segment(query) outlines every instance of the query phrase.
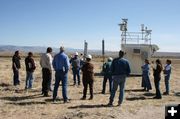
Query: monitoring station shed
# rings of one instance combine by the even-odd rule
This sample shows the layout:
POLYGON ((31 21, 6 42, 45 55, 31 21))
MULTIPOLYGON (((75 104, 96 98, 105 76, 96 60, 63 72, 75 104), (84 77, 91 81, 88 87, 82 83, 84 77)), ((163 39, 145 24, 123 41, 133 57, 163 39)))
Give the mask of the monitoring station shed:
POLYGON ((141 67, 144 63, 145 58, 146 59, 150 59, 154 53, 158 50, 159 50, 158 46, 154 44, 151 44, 151 34, 152 30, 148 30, 146 26, 145 28, 143 24, 141 26, 141 31, 139 32, 128 32, 127 27, 127 23, 128 19, 122 19, 122 23, 118 25, 120 25, 120 30, 122 31, 121 38, 121 50, 125 51, 125 58, 129 60, 131 71, 131 75, 140 75, 142 74, 142 70, 141 67))

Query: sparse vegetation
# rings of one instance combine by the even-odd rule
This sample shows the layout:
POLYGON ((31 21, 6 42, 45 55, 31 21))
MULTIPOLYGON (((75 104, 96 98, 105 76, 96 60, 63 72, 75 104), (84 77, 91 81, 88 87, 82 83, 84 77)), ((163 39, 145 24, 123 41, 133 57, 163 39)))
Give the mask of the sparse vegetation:
MULTIPOLYGON (((34 89, 26 91, 24 90, 25 84, 25 73, 24 58, 22 58, 21 63, 22 67, 20 70, 20 75, 21 85, 18 87, 14 87, 12 81, 11 57, 0 57, 0 115, 0 119, 53 119, 108 119, 131 119, 129 118, 138 119, 150 118, 153 119, 160 119, 164 118, 164 106, 167 104, 174 104, 180 103, 180 99, 179 95, 180 91, 179 85, 180 85, 179 75, 180 69, 180 59, 173 59, 172 63, 173 67, 171 79, 170 83, 171 87, 170 96, 163 96, 162 100, 156 100, 151 98, 154 96, 155 91, 154 86, 153 78, 151 75, 151 79, 153 90, 149 92, 141 92, 141 77, 129 77, 127 80, 126 87, 125 100, 122 107, 107 107, 106 105, 109 100, 109 94, 107 91, 105 96, 101 94, 102 86, 102 81, 103 77, 99 75, 95 75, 94 92, 94 98, 92 101, 86 100, 83 101, 79 99, 83 96, 82 95, 83 86, 72 86, 73 82, 71 70, 69 73, 69 80, 68 93, 71 103, 63 104, 61 92, 61 88, 59 88, 59 94, 60 99, 55 105, 52 101, 52 97, 42 97, 41 92, 41 84, 42 80, 41 75, 41 69, 39 63, 39 57, 35 57, 37 68, 34 75, 35 76, 34 85, 34 89)), ((95 66, 95 73, 99 73, 101 71, 102 61, 101 57, 94 57, 93 62, 95 66)), ((161 85, 161 92, 165 91, 164 86, 164 79, 162 76, 161 85)), ((114 103, 116 106, 117 102, 118 95, 116 95, 114 103)), ((53 77, 54 80, 54 74, 53 77)))

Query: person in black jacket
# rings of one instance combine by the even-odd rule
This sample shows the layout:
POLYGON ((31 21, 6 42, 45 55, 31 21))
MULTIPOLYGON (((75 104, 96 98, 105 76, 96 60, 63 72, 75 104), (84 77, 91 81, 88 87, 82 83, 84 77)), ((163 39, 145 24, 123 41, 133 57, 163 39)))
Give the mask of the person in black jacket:
POLYGON ((155 99, 161 99, 162 98, 160 90, 160 86, 161 74, 163 68, 162 67, 161 61, 158 59, 156 61, 156 67, 154 68, 153 69, 154 83, 155 83, 156 95, 154 98, 155 99))
POLYGON ((91 55, 87 55, 86 58, 86 62, 82 67, 82 69, 81 69, 83 73, 82 80, 84 89, 83 90, 83 98, 82 96, 81 100, 85 100, 86 98, 88 85, 89 85, 90 95, 89 101, 90 100, 94 99, 93 98, 93 91, 94 77, 94 65, 91 63, 92 57, 91 55))
POLYGON ((25 89, 31 89, 32 88, 33 80, 33 73, 36 68, 34 60, 32 57, 33 57, 33 53, 31 52, 29 52, 27 57, 25 59, 26 73, 26 80, 25 89))
POLYGON ((19 55, 19 51, 15 51, 15 53, 12 58, 12 67, 14 75, 13 76, 13 82, 14 86, 19 85, 20 85, 19 74, 19 70, 21 67, 20 63, 20 59, 21 59, 19 55))

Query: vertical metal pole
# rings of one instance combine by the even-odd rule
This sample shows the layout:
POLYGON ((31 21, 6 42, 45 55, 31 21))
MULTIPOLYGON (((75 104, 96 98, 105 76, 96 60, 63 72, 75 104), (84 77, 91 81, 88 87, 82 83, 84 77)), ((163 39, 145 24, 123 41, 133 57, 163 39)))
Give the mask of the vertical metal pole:
POLYGON ((103 65, 105 61, 105 43, 103 38, 102 43, 102 51, 103 61, 103 65))
POLYGON ((87 54, 88 46, 88 44, 85 39, 84 44, 84 56, 83 60, 85 61, 87 54))

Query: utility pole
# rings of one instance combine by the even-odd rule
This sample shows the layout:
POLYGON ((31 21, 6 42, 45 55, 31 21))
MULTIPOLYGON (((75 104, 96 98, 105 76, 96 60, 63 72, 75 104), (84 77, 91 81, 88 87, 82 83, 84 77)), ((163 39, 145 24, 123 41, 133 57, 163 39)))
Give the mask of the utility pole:
POLYGON ((102 51, 103 61, 103 65, 105 61, 105 42, 103 38, 102 43, 102 51))

